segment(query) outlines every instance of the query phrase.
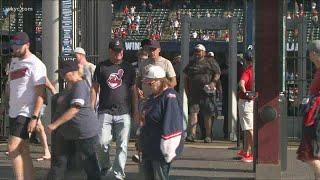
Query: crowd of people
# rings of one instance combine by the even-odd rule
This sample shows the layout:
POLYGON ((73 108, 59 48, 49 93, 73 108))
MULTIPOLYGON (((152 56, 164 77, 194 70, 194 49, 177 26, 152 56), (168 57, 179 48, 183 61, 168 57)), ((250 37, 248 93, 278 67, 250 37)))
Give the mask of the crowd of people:
MULTIPOLYGON (((44 155, 38 160, 51 160, 51 168, 46 179, 63 179, 70 159, 70 154, 80 153, 83 161, 83 167, 89 179, 99 179, 104 176, 113 177, 117 179, 124 179, 128 150, 128 146, 131 123, 135 123, 138 127, 137 153, 134 157, 141 165, 141 173, 145 179, 168 179, 172 161, 182 154, 184 141, 195 142, 196 138, 196 126, 200 115, 204 120, 205 134, 204 143, 212 143, 212 120, 217 118, 216 94, 222 91, 220 79, 221 71, 213 52, 206 52, 206 47, 200 43, 194 47, 193 55, 189 64, 184 68, 183 72, 186 79, 185 87, 189 102, 190 121, 186 130, 181 96, 175 89, 177 85, 177 66, 173 66, 171 61, 160 55, 161 49, 159 41, 146 39, 141 42, 136 68, 128 62, 124 61, 124 48, 122 42, 116 39, 109 42, 109 59, 95 65, 87 61, 85 49, 78 47, 73 50, 75 59, 63 61, 56 72, 66 81, 64 90, 58 93, 47 77, 45 65, 34 55, 29 50, 29 36, 23 32, 19 32, 12 39, 13 58, 9 70, 9 101, 10 135, 8 143, 8 155, 12 160, 14 171, 17 179, 33 179, 34 173, 29 148, 29 140, 33 132, 37 132, 43 145, 44 155), (52 122, 45 128, 41 121, 41 109, 46 98, 45 88, 49 90, 55 97, 56 108, 53 113, 52 122), (110 152, 112 140, 116 141, 116 153, 113 164, 110 160, 110 152), (52 135, 52 152, 50 153, 46 139, 45 129, 52 135), (188 136, 184 136, 186 131, 188 136)), ((250 85, 245 84, 251 80, 251 75, 243 76, 243 93, 250 91, 250 85)), ((244 154, 238 154, 245 158, 251 154, 252 142, 244 149, 244 154)), ((243 114, 244 123, 250 124, 252 114, 243 114)), ((252 131, 249 125, 245 126, 244 130, 252 131)), ((178 58, 174 64, 181 62, 178 58)))
MULTIPOLYGON (((211 11, 207 10, 204 14, 200 13, 201 7, 197 7, 199 10, 197 13, 192 13, 190 10, 185 8, 192 8, 192 3, 187 1, 180 4, 174 4, 174 6, 181 7, 182 9, 177 8, 171 13, 167 16, 164 12, 161 17, 157 17, 152 13, 153 9, 164 8, 170 9, 173 8, 167 4, 173 4, 167 1, 160 3, 163 5, 158 5, 154 7, 151 2, 142 1, 141 5, 139 7, 134 4, 130 6, 126 5, 122 8, 121 14, 123 14, 122 24, 112 29, 114 38, 118 38, 125 39, 129 36, 142 35, 146 36, 150 39, 159 40, 163 39, 165 36, 165 40, 176 40, 180 39, 180 34, 181 18, 183 15, 187 15, 191 17, 208 17, 217 16, 211 11), (150 12, 145 16, 144 12, 150 12), (170 28, 164 27, 169 26, 170 28)), ((229 32, 226 30, 213 31, 209 30, 201 31, 203 30, 193 30, 190 35, 192 39, 195 39, 207 41, 209 40, 228 41, 229 39, 229 32)), ((233 17, 233 10, 225 10, 221 16, 226 17, 233 17)), ((238 40, 241 41, 243 40, 243 27, 238 32, 238 40)))

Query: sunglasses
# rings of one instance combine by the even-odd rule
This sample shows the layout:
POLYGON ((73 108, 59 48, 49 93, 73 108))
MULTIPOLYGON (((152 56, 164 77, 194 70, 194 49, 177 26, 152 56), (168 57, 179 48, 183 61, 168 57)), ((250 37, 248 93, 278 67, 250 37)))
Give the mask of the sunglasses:
POLYGON ((25 44, 25 41, 21 40, 11 40, 10 43, 12 45, 19 45, 20 46, 25 44))
POLYGON ((150 86, 156 83, 158 81, 156 80, 152 80, 150 81, 144 81, 144 83, 150 86))

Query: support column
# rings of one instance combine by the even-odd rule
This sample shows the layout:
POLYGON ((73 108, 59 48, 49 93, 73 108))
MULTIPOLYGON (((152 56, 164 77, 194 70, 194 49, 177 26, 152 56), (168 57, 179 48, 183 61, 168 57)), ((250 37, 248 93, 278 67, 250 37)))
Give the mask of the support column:
POLYGON ((98 48, 99 62, 106 60, 108 56, 108 44, 111 38, 111 34, 112 18, 113 14, 112 13, 112 8, 111 4, 112 4, 111 0, 107 0, 105 1, 99 0, 98 3, 98 25, 97 27, 99 40, 98 41, 98 48))
POLYGON ((190 30, 190 17, 186 16, 183 16, 181 26, 182 24, 181 31, 183 35, 181 38, 181 53, 182 59, 180 71, 180 84, 179 82, 180 91, 179 93, 183 95, 183 101, 182 99, 183 106, 183 110, 184 116, 186 121, 184 123, 186 129, 188 129, 188 101, 184 87, 185 85, 184 77, 185 78, 183 70, 188 64, 189 62, 189 54, 190 46, 189 48, 190 40, 189 36, 190 30))
MULTIPOLYGON (((42 2, 42 14, 43 18, 42 27, 42 60, 45 64, 47 68, 47 75, 50 81, 57 81, 58 77, 57 73, 54 72, 58 69, 59 44, 59 1, 57 0, 45 0, 43 1, 42 2)), ((46 109, 45 117, 43 120, 44 124, 48 124, 51 120, 51 99, 48 99, 48 105, 46 109)), ((58 88, 58 84, 52 84, 54 85, 57 90, 58 88)))
POLYGON ((256 90, 259 94, 258 105, 258 112, 255 116, 256 138, 257 138, 256 151, 256 179, 281 179, 280 153, 280 113, 279 97, 281 80, 280 76, 281 76, 280 68, 283 55, 283 44, 282 39, 284 36, 282 23, 283 9, 283 1, 273 0, 255 0, 255 64, 256 62, 255 77, 256 90))

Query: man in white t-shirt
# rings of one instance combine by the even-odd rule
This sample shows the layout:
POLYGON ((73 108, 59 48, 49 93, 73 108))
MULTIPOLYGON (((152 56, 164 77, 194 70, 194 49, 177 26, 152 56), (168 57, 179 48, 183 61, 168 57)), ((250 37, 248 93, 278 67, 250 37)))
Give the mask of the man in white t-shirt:
POLYGON ((46 80, 46 66, 33 54, 29 51, 30 44, 28 35, 24 32, 18 32, 12 39, 11 44, 12 42, 13 58, 11 62, 9 72, 9 84, 10 88, 9 105, 10 131, 10 135, 8 143, 8 154, 12 161, 15 176, 17 180, 28 179, 34 179, 34 171, 31 157, 30 156, 28 141, 30 134, 34 131, 39 120, 39 116, 42 105, 43 107, 44 92, 46 80))
POLYGON ((79 66, 79 68, 83 73, 84 79, 85 79, 91 88, 92 85, 92 80, 93 76, 96 66, 93 64, 87 61, 86 56, 86 54, 83 48, 79 47, 77 47, 74 49, 74 53, 79 66))

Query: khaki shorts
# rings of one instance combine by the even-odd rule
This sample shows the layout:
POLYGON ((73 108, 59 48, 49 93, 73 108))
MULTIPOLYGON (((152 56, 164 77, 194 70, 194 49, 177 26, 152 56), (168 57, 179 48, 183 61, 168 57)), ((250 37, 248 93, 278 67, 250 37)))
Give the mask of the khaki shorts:
POLYGON ((242 130, 252 130, 253 128, 253 122, 254 106, 254 102, 252 99, 251 101, 243 99, 239 99, 238 104, 239 116, 240 124, 242 128, 242 130))

